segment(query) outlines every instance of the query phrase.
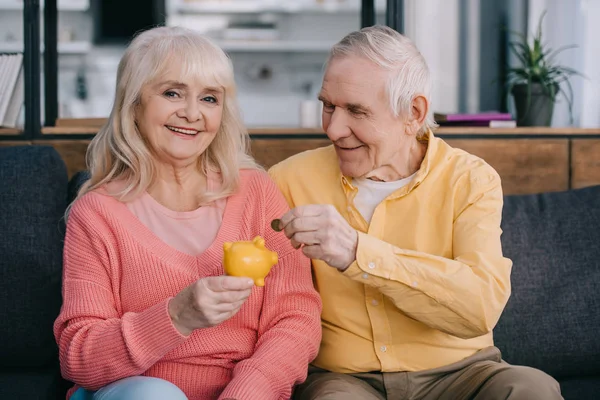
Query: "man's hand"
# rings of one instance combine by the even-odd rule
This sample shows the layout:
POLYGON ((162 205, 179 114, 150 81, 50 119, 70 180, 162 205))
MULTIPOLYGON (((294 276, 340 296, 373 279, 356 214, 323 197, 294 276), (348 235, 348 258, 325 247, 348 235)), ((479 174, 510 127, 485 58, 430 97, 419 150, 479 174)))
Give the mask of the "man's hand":
POLYGON ((358 240, 358 234, 339 213, 332 205, 319 205, 315 204, 296 207, 284 215, 281 219, 281 224, 287 237, 291 240, 291 244, 297 249, 303 244, 303 253, 309 258, 321 260, 342 272, 355 260, 358 240))
POLYGON ((240 309, 250 295, 254 282, 249 278, 226 276, 212 276, 200 279, 177 294, 169 303, 168 310, 175 327, 184 335, 189 335, 193 330, 215 326, 234 316, 240 309))

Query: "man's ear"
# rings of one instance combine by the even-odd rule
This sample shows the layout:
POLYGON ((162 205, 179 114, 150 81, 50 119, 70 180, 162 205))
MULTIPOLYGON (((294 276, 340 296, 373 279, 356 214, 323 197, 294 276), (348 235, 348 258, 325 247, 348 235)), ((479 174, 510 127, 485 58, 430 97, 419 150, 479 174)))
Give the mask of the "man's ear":
POLYGON ((407 122, 411 133, 412 134, 416 135, 419 131, 425 122, 429 109, 429 100, 422 94, 415 96, 411 103, 411 109, 410 116, 407 122))

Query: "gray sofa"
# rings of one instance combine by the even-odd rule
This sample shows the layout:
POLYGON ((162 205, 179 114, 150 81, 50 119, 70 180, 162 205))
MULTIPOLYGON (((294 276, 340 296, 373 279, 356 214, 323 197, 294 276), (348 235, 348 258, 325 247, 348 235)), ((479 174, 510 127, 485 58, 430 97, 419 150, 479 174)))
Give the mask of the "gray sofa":
MULTIPOLYGON (((558 379, 566 400, 596 399, 600 397, 600 202, 600 186, 568 192, 506 197, 503 224, 503 243, 505 254, 514 261, 512 280, 513 294, 505 311, 495 330, 496 343, 508 362, 540 368, 558 379)), ((80 182, 81 174, 69 183, 65 167, 60 157, 52 148, 40 146, 0 148, 0 348, 0 399, 64 399, 68 383, 60 378, 56 347, 52 333, 52 324, 60 308, 60 285, 64 228, 63 213, 80 182)))
POLYGON ((512 285, 512 295, 502 316, 494 331, 496 345, 502 350, 504 358, 511 363, 532 366, 545 371, 559 380, 565 399, 600 399, 600 185, 587 188, 557 193, 505 197, 502 226, 503 230, 502 241, 505 255, 513 260, 512 285))

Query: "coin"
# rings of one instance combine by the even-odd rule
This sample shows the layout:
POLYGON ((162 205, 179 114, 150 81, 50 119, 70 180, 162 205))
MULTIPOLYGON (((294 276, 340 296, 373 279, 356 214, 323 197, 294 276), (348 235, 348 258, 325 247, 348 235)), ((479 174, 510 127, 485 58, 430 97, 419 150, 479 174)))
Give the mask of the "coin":
POLYGON ((279 219, 275 219, 271 221, 271 226, 274 231, 279 232, 283 230, 281 226, 281 220, 279 219))

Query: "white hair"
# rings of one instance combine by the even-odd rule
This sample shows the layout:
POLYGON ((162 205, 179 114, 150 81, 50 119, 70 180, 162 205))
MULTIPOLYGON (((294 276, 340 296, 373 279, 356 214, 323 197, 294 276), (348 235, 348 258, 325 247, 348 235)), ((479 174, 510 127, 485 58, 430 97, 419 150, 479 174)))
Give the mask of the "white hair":
MULTIPOLYGON (((351 56, 363 57, 373 62, 389 72, 389 78, 386 85, 386 90, 392 112, 397 116, 410 114, 412 102, 417 95, 424 95, 430 102, 431 83, 429 69, 424 58, 412 41, 407 37, 386 26, 376 25, 352 32, 346 36, 331 48, 326 65, 334 59, 351 56)), ((428 130, 436 127, 431 105, 423 125, 417 134, 419 138, 424 136, 428 130)))

